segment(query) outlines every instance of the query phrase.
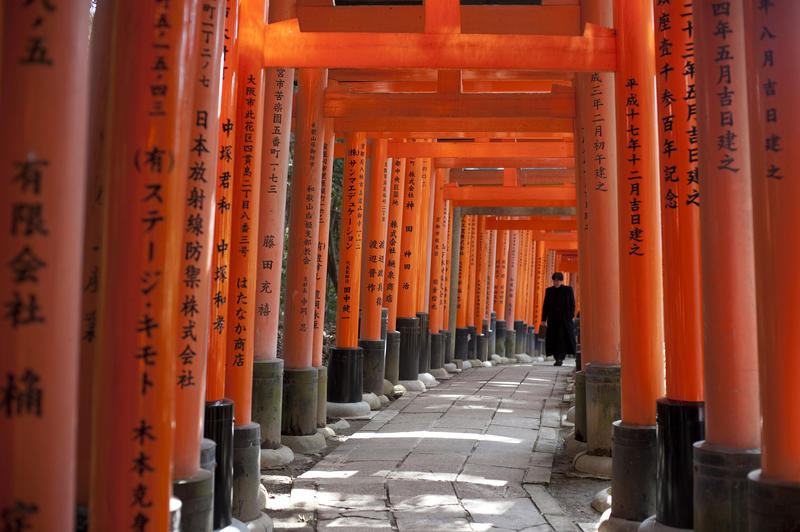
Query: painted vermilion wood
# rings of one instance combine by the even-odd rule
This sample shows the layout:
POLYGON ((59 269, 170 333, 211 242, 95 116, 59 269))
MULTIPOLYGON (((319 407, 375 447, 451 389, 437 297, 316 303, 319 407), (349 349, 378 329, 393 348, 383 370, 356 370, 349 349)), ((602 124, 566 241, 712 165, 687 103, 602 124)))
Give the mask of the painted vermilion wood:
POLYGON ((517 292, 517 275, 519 236, 520 231, 509 231, 509 244, 506 275, 505 318, 509 330, 513 328, 513 322, 515 318, 515 311, 517 292))
POLYGON ((89 100, 94 104, 89 108, 88 137, 89 152, 87 166, 86 208, 83 248, 82 300, 80 334, 81 347, 78 388, 77 451, 76 473, 77 481, 76 502, 79 507, 88 508, 90 480, 93 377, 96 349, 100 271, 102 252, 103 212, 103 192, 108 174, 104 171, 103 146, 105 135, 111 49, 111 23, 112 10, 108 2, 97 6, 92 25, 90 44, 90 59, 89 100))
POLYGON ((489 230, 488 252, 486 272, 486 296, 484 302, 484 319, 491 319, 491 314, 493 307, 495 284, 495 271, 497 230, 489 230))
POLYGON ((48 3, 6 2, 0 21, 2 29, 2 123, 9 126, 0 150, 3 178, 0 187, 0 212, 5 225, 0 239, 3 271, 0 292, 4 309, 0 328, 3 344, 0 368, 3 412, 0 416, 0 479, 0 514, 5 530, 56 530, 73 528, 75 497, 75 465, 81 306, 83 214, 85 208, 88 64, 86 4, 78 0, 55 0, 48 3))
POLYGON ((211 261, 213 244, 214 198, 217 161, 217 146, 219 130, 219 109, 225 1, 198 4, 194 15, 199 27, 194 36, 193 51, 194 72, 186 87, 186 95, 191 94, 193 102, 190 111, 182 120, 191 135, 184 147, 189 154, 185 171, 186 189, 183 222, 184 227, 181 248, 199 244, 199 253, 183 256, 180 265, 180 286, 177 300, 174 304, 180 313, 176 330, 177 348, 174 354, 177 361, 174 442, 172 453, 173 479, 194 477, 200 466, 200 448, 203 435, 203 421, 210 307, 208 303, 211 275, 211 261))
MULTIPOLYGON (((396 157, 468 158, 501 158, 570 157, 575 153, 572 141, 547 139, 547 140, 519 142, 459 142, 407 143, 389 143, 389 156, 396 157)), ((516 168, 508 168, 516 175, 516 168)))
POLYGON ((312 363, 313 367, 321 367, 323 350, 325 314, 327 293, 327 274, 329 241, 330 209, 333 169, 332 147, 335 141, 335 133, 333 129, 331 120, 324 120, 324 136, 320 190, 318 241, 316 260, 315 296, 313 322, 313 344, 312 363))
POLYGON ((397 307, 399 290, 399 270, 398 265, 400 261, 402 229, 402 222, 406 173, 406 159, 393 159, 392 161, 387 231, 386 254, 384 273, 384 305, 388 310, 388 330, 396 330, 397 307))
MULTIPOLYGON (((185 85, 194 78, 187 55, 194 26, 182 23, 195 17, 197 3, 193 1, 114 2, 111 22, 115 38, 109 75, 108 127, 104 155, 110 182, 105 192, 106 209, 98 324, 98 354, 95 365, 89 522, 91 531, 120 530, 144 523, 155 529, 168 529, 172 470, 173 423, 179 322, 177 301, 180 279, 180 256, 197 256, 197 247, 183 247, 186 172, 190 141, 189 128, 181 127, 191 109, 191 99, 186 97, 185 85), (151 92, 150 84, 164 85, 164 91, 151 92)), ((75 38, 85 43, 86 32, 80 31, 75 38)), ((60 498, 49 500, 43 509, 60 498)), ((83 12, 75 4, 73 12, 83 12)))
MULTIPOLYGON (((509 241, 509 230, 497 229, 498 236, 496 246, 496 260, 494 261, 495 269, 493 308, 496 313, 496 319, 499 321, 505 321, 505 294, 507 274, 507 264, 509 241)), ((491 220, 491 216, 487 221, 487 227, 491 220)))
POLYGON ((265 0, 241 0, 239 18, 240 25, 236 114, 235 183, 232 196, 232 223, 230 241, 230 260, 227 327, 227 343, 225 385, 225 396, 234 401, 235 425, 242 426, 251 423, 252 383, 256 308, 255 304, 258 249, 258 223, 260 212, 261 164, 265 72, 258 62, 258 41, 252 33, 266 20, 267 8, 265 0))
POLYGON ((541 241, 537 241, 535 252, 535 268, 534 272, 536 286, 535 290, 534 309, 534 322, 537 326, 541 323, 542 309, 544 297, 544 292, 547 286, 546 273, 546 247, 545 243, 541 241))
POLYGON ((469 245, 470 253, 465 258, 468 264, 467 283, 466 282, 467 295, 466 299, 467 307, 467 326, 477 326, 475 322, 476 291, 477 291, 476 283, 477 277, 477 257, 480 253, 479 216, 475 215, 470 217, 470 233, 469 231, 470 241, 469 245))
POLYGON ((695 9, 698 117, 700 132, 700 173, 703 177, 701 220, 701 258, 709 266, 702 271, 704 360, 705 364, 705 438, 710 444, 741 449, 760 448, 761 425, 758 396, 758 357, 757 330, 753 326, 753 310, 756 304, 753 240, 750 140, 748 128, 747 82, 743 1, 730 2, 728 11, 715 14, 711 4, 696 4, 695 9), (731 76, 720 78, 721 63, 714 60, 719 46, 728 46, 733 57, 722 62, 731 76), (717 24, 727 24, 731 32, 717 32, 717 24), (733 125, 719 123, 722 116, 730 116, 733 125), (731 145, 719 144, 719 138, 731 138, 731 145))
POLYGON ((419 188, 420 208, 418 212, 418 225, 419 229, 416 258, 417 278, 415 283, 416 291, 416 312, 427 312, 427 303, 426 290, 428 286, 428 272, 430 249, 430 218, 433 199, 433 175, 430 158, 421 158, 417 160, 421 163, 420 172, 420 184, 419 188))
POLYGON ((472 117, 405 117, 401 116, 391 117, 382 117, 347 117, 335 119, 335 128, 344 131, 367 131, 371 135, 385 135, 389 138, 472 138, 479 133, 497 138, 536 137, 541 133, 554 133, 565 134, 572 133, 573 120, 568 118, 544 118, 528 117, 510 118, 506 117, 494 118, 472 117))
POLYGON ((470 243, 471 216, 464 216, 462 220, 460 239, 459 256, 458 281, 456 327, 463 328, 467 326, 467 286, 469 274, 469 262, 467 257, 471 254, 470 243))
MULTIPOLYGON (((593 312, 591 291, 594 283, 590 243, 592 236, 591 210, 589 203, 589 194, 590 184, 596 181, 591 167, 592 163, 600 163, 605 161, 593 161, 595 148, 601 147, 593 143, 597 126, 602 127, 601 121, 594 124, 593 120, 599 120, 598 115, 592 115, 598 107, 593 105, 596 96, 590 88, 590 74, 580 73, 576 75, 577 110, 575 151, 576 165, 576 207, 578 252, 580 257, 580 269, 583 292, 575 292, 576 302, 580 299, 583 311, 580 316, 582 365, 593 363, 592 330, 592 323, 593 312)), ((557 261, 556 269, 563 271, 563 265, 557 261)), ((617 248, 606 252, 618 254, 617 248)), ((545 279, 545 284, 549 284, 550 279, 545 279)))
POLYGON ((418 214, 420 210, 421 199, 418 192, 420 188, 420 177, 422 162, 418 159, 408 159, 406 163, 406 179, 404 191, 400 249, 397 294, 398 299, 397 316, 402 317, 416 317, 417 305, 416 299, 417 290, 414 284, 417 280, 417 260, 416 253, 419 239, 418 214))
POLYGON ((459 34, 391 33, 321 33, 301 32, 297 19, 268 25, 263 34, 264 66, 292 65, 300 67, 359 68, 469 68, 553 70, 558 71, 615 70, 617 61, 614 33, 606 28, 591 27, 581 36, 459 34))
POLYGON ((695 47, 694 34, 682 29, 693 22, 691 2, 677 2, 665 5, 654 0, 654 16, 657 21, 655 35, 656 50, 657 92, 660 96, 657 102, 661 180, 661 219, 664 299, 664 327, 666 354, 666 394, 669 399, 700 402, 704 400, 700 242, 700 216, 699 153, 695 69, 682 67, 686 61, 692 61, 695 47), (668 49, 663 46, 665 40, 673 45, 668 49), (676 22, 667 24, 666 19, 676 22))
POLYGON ((621 377, 622 401, 622 421, 634 425, 654 426, 656 399, 664 394, 663 328, 662 323, 663 302, 661 276, 661 249, 659 221, 659 193, 654 79, 655 75, 652 3, 648 2, 616 2, 614 10, 614 19, 617 30, 619 64, 615 79, 617 127, 617 154, 619 179, 624 185, 618 189, 619 210, 620 274, 621 363, 624 370, 621 377))
POLYGON ((429 0, 423 2, 424 6, 424 29, 425 33, 430 33, 441 34, 448 33, 452 34, 461 32, 460 9, 460 2, 457 0, 429 0))
POLYGON ((526 292, 526 258, 528 251, 528 242, 529 238, 528 231, 519 231, 517 262, 516 291, 515 306, 514 315, 516 320, 524 320, 526 292))
POLYGON ((285 215, 290 137, 290 128, 294 78, 294 69, 278 68, 266 70, 264 129, 262 141, 262 160, 260 206, 260 214, 258 224, 258 249, 255 303, 254 360, 272 360, 277 358, 277 343, 280 314, 281 275, 284 246, 285 215))
POLYGON ((446 170, 438 169, 435 173, 433 226, 430 265, 429 318, 429 328, 432 333, 438 333, 442 328, 442 312, 443 308, 442 291, 442 284, 444 280, 444 273, 445 269, 444 254, 447 250, 447 246, 445 238, 446 233, 443 191, 444 180, 446 175, 446 170))
POLYGON ((235 119, 238 73, 238 23, 239 1, 226 0, 222 82, 220 106, 220 126, 217 149, 217 171, 214 178, 216 183, 214 233, 214 247, 212 251, 212 267, 213 274, 211 282, 210 319, 207 366, 206 401, 217 401, 225 397, 225 369, 227 353, 227 321, 231 244, 231 209, 236 161, 234 155, 236 147, 235 119))
POLYGON ((485 333, 482 327, 482 321, 486 316, 485 310, 486 306, 488 260, 490 255, 489 250, 489 236, 485 228, 485 216, 480 216, 478 223, 478 231, 479 251, 476 257, 476 276, 474 284, 476 293, 475 298, 476 302, 475 309, 475 324, 479 335, 485 333))
POLYGON ((374 147, 370 170, 370 187, 366 203, 368 219, 365 231, 366 245, 364 278, 362 284, 364 299, 362 310, 361 338, 371 340, 381 339, 381 309, 383 304, 384 276, 386 245, 391 162, 386 156, 387 142, 384 138, 372 141, 374 147))
POLYGON ((800 164, 795 150, 798 140, 799 111, 796 99, 800 84, 795 60, 800 42, 795 23, 800 15, 800 4, 793 2, 756 2, 747 0, 745 22, 748 53, 748 87, 753 89, 749 94, 754 219, 756 290, 758 318, 759 373, 762 422, 762 474, 769 479, 796 483, 800 481, 800 427, 795 422, 800 416, 800 402, 796 401, 797 377, 800 373, 796 318, 800 296, 795 265, 800 257, 800 214, 795 201, 800 193, 796 177, 800 171, 800 164))
POLYGON ((314 292, 316 287, 316 272, 317 262, 314 258, 318 245, 320 190, 322 170, 321 158, 324 132, 322 109, 326 72, 318 69, 301 69, 296 72, 298 87, 296 118, 295 149, 292 170, 292 194, 289 224, 289 248, 287 258, 286 289, 284 299, 285 313, 284 359, 286 368, 295 369, 311 367, 314 340, 313 319, 314 292))
POLYGON ((533 234, 529 232, 530 243, 529 247, 529 251, 527 259, 528 264, 526 276, 527 276, 527 285, 526 294, 527 300, 525 318, 525 322, 531 326, 533 323, 533 318, 535 299, 535 254, 537 242, 534 238, 533 234))
MULTIPOLYGON (((444 225, 443 248, 443 271, 441 287, 442 315, 442 330, 449 330, 450 326, 449 321, 450 292, 451 266, 451 249, 453 218, 452 215, 451 203, 444 200, 444 225)), ((444 181, 445 185, 449 179, 449 170, 445 169, 444 181)))
POLYGON ((339 270, 336 327, 336 346, 340 348, 358 348, 358 335, 363 221, 364 203, 364 185, 366 166, 366 137, 361 133, 350 133, 346 138, 346 154, 342 187, 342 198, 340 236, 339 270))

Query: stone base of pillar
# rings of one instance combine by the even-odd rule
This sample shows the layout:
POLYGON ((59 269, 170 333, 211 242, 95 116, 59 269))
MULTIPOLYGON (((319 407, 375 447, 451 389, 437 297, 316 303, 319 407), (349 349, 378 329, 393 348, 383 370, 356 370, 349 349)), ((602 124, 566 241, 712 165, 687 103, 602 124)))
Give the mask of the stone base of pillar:
POLYGON ((180 528, 181 532, 211 532, 213 528, 213 473, 204 469, 199 469, 193 477, 172 480, 173 495, 181 501, 181 513, 180 528))
POLYGON ((385 341, 387 339, 388 319, 388 308, 383 307, 385 308, 381 308, 381 339, 385 341))
POLYGON ((304 435, 282 435, 282 443, 296 454, 303 454, 307 455, 316 453, 326 448, 326 442, 324 434, 315 430, 314 434, 304 435))
POLYGON ((383 384, 383 395, 390 397, 393 395, 394 387, 395 385, 390 381, 386 379, 384 379, 383 384))
POLYGON ((455 330, 455 359, 463 361, 469 358, 468 346, 469 329, 460 327, 455 330))
POLYGON ((470 360, 477 360, 477 326, 467 325, 468 332, 467 359, 470 360))
POLYGON ((598 456, 592 455, 584 451, 577 454, 573 460, 573 466, 575 470, 585 475, 600 479, 608 480, 612 478, 612 460, 610 456, 598 456))
POLYGON ((385 352, 386 344, 384 340, 373 340, 361 339, 358 344, 363 350, 363 375, 362 380, 364 393, 372 393, 378 396, 383 394, 383 380, 385 373, 385 352))
POLYGON ((488 353, 490 355, 496 353, 496 312, 492 311, 490 314, 489 326, 489 330, 488 353))
POLYGON ((430 333, 430 373, 434 375, 434 371, 443 367, 444 361, 444 336, 440 331, 439 333, 430 333))
POLYGON ((420 320, 416 317, 397 317, 397 327, 400 333, 399 362, 399 372, 398 370, 399 381, 403 381, 416 380, 419 373, 419 361, 421 341, 420 334, 420 320))
POLYGON ((515 333, 515 341, 514 348, 513 352, 507 352, 505 357, 509 357, 517 353, 523 353, 525 348, 525 335, 527 328, 527 326, 523 320, 515 320, 513 324, 515 333))
POLYGON ((317 372, 317 390, 316 417, 316 424, 317 428, 325 427, 327 424, 327 401, 328 379, 328 368, 325 366, 320 366, 316 368, 317 372))
POLYGON ((358 401, 344 402, 335 402, 329 401, 327 406, 330 417, 347 419, 358 418, 369 416, 371 409, 369 403, 362 400, 360 395, 358 401))
MULTIPOLYGON (((607 519, 601 521, 598 527, 598 532, 638 532, 639 528, 641 525, 641 521, 636 521, 613 517, 613 515, 609 515, 607 519)), ((612 505, 613 503, 613 496, 612 498, 612 505)))
POLYGON ((371 411, 378 410, 380 409, 382 405, 380 397, 383 395, 381 394, 376 394, 371 392, 367 392, 362 395, 362 401, 367 403, 369 406, 371 411))
POLYGON ((359 403, 362 399, 364 354, 362 347, 348 348, 335 347, 330 349, 328 363, 328 388, 327 399, 328 403, 359 403))
POLYGON ((531 363, 534 361, 533 357, 523 353, 524 354, 517 354, 515 357, 517 361, 517 363, 531 363))
POLYGON ((496 354, 502 357, 505 356, 506 350, 506 334, 507 326, 505 320, 497 320, 495 324, 495 347, 494 352, 489 354, 496 354))
POLYGON ((589 453, 595 455, 610 456, 612 449, 612 423, 621 417, 620 365, 604 365, 592 363, 587 365, 585 370, 580 372, 585 374, 585 399, 583 403, 585 415, 584 433, 588 446, 589 453))
POLYGON ((452 378, 449 372, 444 368, 431 369, 431 375, 438 380, 446 380, 452 378))
POLYGON ((279 359, 272 360, 255 360, 253 367, 252 420, 261 426, 261 449, 276 449, 280 447, 281 420, 283 391, 283 360, 279 359))
POLYGON ((505 332, 505 354, 500 356, 504 357, 513 356, 516 351, 516 331, 512 329, 507 329, 505 332))
POLYGON ((693 529, 693 443, 705 438, 704 411, 704 404, 699 402, 676 401, 665 397, 657 399, 658 465, 658 490, 656 514, 656 520, 660 524, 677 529, 693 529))
POLYGON ((234 517, 244 522, 253 521, 260 517, 261 510, 265 507, 266 499, 259 506, 260 472, 260 453, 261 445, 260 426, 257 422, 234 427, 233 480, 233 495, 232 512, 234 517))
POLYGON ((618 420, 613 425, 612 497, 612 510, 611 514, 614 518, 629 521, 643 521, 656 511, 656 496, 658 453, 656 426, 643 426, 624 424, 618 420))
POLYGON ((485 334, 478 334, 477 337, 477 348, 478 360, 483 361, 488 361, 488 343, 489 337, 485 334))
POLYGON ((176 497, 170 497, 169 504, 169 521, 168 530, 171 532, 180 532, 181 514, 182 504, 180 500, 176 497))
POLYGON ((418 362, 418 374, 428 373, 431 366, 430 365, 431 345, 430 340, 429 317, 428 313, 423 312, 419 312, 416 314, 419 319, 420 327, 420 348, 418 362))
POLYGON ((449 373, 454 373, 452 374, 458 373, 462 370, 458 368, 458 365, 454 362, 452 363, 447 363, 445 364, 443 369, 444 369, 449 373))
POLYGON ((469 363, 471 368, 474 367, 482 367, 482 361, 478 359, 469 359, 467 362, 469 363))
POLYGON ((641 532, 690 532, 694 529, 679 528, 666 525, 658 521, 655 515, 653 515, 642 522, 638 530, 641 532))
POLYGON ((443 344, 442 359, 444 368, 444 364, 452 364, 452 355, 451 350, 452 344, 451 331, 443 329, 439 331, 443 338, 442 342, 443 344))
MULTIPOLYGON (((586 386, 586 376, 584 371, 577 371, 575 374, 575 436, 576 441, 587 442, 587 409, 586 386)), ((614 419, 609 422, 613 423, 614 419)))
POLYGON ((401 380, 397 383, 403 386, 407 391, 412 392, 423 392, 427 390, 425 384, 421 381, 417 379, 412 380, 401 380))
POLYGON ((243 529, 248 532, 273 532, 273 523, 271 518, 266 513, 262 512, 258 518, 242 523, 243 529))
POLYGON ((420 373, 418 376, 418 380, 422 382, 427 388, 436 387, 439 383, 432 374, 428 372, 425 373, 420 373))
POLYGON ((224 399, 217 401, 205 403, 204 420, 204 437, 210 439, 215 443, 214 452, 215 467, 214 472, 214 493, 213 526, 214 530, 230 525, 232 516, 233 449, 233 437, 234 427, 233 423, 234 409, 234 402, 228 399, 224 399))
POLYGON ((401 336, 399 331, 387 331, 385 363, 385 369, 384 378, 394 385, 398 382, 399 362, 401 336))
POLYGON ((269 468, 276 468, 281 467, 290 463, 294 460, 294 453, 290 448, 284 445, 280 445, 277 449, 261 449, 260 462, 262 469, 269 468))
POLYGON ((762 476, 760 468, 748 473, 749 524, 751 532, 784 531, 796 531, 800 522, 800 483, 783 482, 769 479, 762 476))
POLYGON ((316 434, 317 424, 317 412, 319 388, 318 377, 319 373, 317 368, 285 368, 283 386, 283 405, 281 423, 282 444, 286 445, 284 436, 311 436, 316 434))
POLYGON ((694 529, 698 532, 711 532, 721 530, 736 532, 748 532, 748 512, 747 508, 748 496, 747 476, 749 472, 759 468, 761 460, 760 449, 739 449, 716 446, 704 440, 694 443, 694 529))

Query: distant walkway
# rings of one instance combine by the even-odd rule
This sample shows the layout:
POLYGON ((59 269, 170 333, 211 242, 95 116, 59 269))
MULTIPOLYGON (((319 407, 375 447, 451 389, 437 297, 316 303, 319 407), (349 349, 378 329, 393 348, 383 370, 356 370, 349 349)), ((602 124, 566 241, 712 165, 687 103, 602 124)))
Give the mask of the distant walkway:
POLYGON ((578 530, 542 484, 549 483, 567 386, 567 377, 574 367, 553 367, 551 363, 471 369, 421 394, 410 394, 394 402, 305 474, 295 480, 291 495, 292 508, 308 517, 307 523, 321 530, 478 531, 498 530, 523 531, 578 530))

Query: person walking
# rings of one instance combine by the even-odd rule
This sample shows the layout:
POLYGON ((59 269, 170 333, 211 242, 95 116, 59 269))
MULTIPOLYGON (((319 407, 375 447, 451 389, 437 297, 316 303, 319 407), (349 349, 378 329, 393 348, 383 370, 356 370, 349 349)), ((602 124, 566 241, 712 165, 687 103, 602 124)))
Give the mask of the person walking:
POLYGON ((564 278, 562 272, 555 272, 552 276, 553 286, 546 288, 542 312, 542 324, 546 326, 545 351, 547 356, 553 356, 555 360, 554 366, 561 366, 567 353, 574 354, 576 350, 575 339, 572 321, 575 314, 575 299, 572 287, 562 283, 564 278))

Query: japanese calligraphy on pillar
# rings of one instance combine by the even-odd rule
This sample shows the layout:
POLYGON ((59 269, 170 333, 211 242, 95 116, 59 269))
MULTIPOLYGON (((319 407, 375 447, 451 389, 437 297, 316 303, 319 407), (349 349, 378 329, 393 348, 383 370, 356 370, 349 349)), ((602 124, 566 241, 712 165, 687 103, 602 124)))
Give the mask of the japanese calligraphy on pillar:
MULTIPOLYGON (((385 251, 386 251, 386 237, 385 232, 381 238, 371 238, 367 244, 366 270, 367 278, 366 288, 367 296, 373 298, 378 308, 383 304, 385 251)), ((369 207, 379 209, 379 215, 378 220, 382 227, 386 227, 388 211, 388 190, 389 166, 386 161, 373 160, 372 164, 383 164, 383 179, 372 183, 372 187, 379 187, 381 201, 379 205, 372 205, 369 207)))
MULTIPOLYGON (((361 135, 354 135, 355 141, 351 143, 348 138, 342 189, 342 217, 340 243, 340 280, 337 316, 337 324, 345 320, 358 320, 360 278, 363 220, 364 183, 366 152, 366 139, 361 135)), ((337 346, 342 347, 356 347, 342 345, 337 333, 337 346)), ((357 326, 355 330, 357 336, 357 326)))
POLYGON ((405 159, 394 159, 392 163, 392 171, 389 198, 389 217, 387 233, 387 248, 385 269, 384 292, 383 299, 385 304, 392 304, 396 293, 397 273, 397 262, 400 255, 402 215, 405 178, 405 159))
POLYGON ((493 302, 493 307, 497 313, 497 319, 503 321, 505 314, 505 293, 506 283, 507 261, 509 237, 509 232, 505 230, 497 230, 497 245, 495 265, 495 286, 493 302))
POLYGON ((471 216, 464 216, 462 220, 460 236, 459 237, 459 261, 457 291, 457 296, 456 300, 458 312, 457 316, 458 320, 458 327, 462 327, 466 326, 466 308, 467 304, 466 295, 469 266, 467 259, 469 252, 468 245, 470 240, 471 216))
POLYGON ((795 59, 787 56, 795 49, 787 36, 784 21, 793 20, 792 3, 772 0, 759 0, 753 2, 756 8, 753 14, 755 18, 750 36, 752 65, 759 85, 752 89, 759 91, 757 97, 761 138, 752 137, 754 154, 760 144, 761 154, 754 158, 754 170, 753 179, 781 180, 792 174, 788 170, 788 163, 792 156, 786 154, 787 145, 784 139, 789 131, 797 127, 796 121, 790 118, 793 113, 796 118, 796 104, 789 99, 793 97, 788 88, 792 82, 789 78, 792 67, 781 64, 781 60, 791 64, 795 59), (788 44, 781 47, 782 40, 788 44))
POLYGON ((609 175, 607 164, 609 154, 607 146, 606 102, 608 101, 607 88, 608 76, 599 72, 592 72, 590 78, 590 93, 591 107, 589 111, 591 120, 586 143, 589 147, 590 154, 588 168, 591 170, 586 173, 588 184, 596 191, 605 192, 609 191, 608 179, 609 175))
POLYGON ((277 357, 277 336, 279 316, 281 267, 283 255, 287 176, 288 172, 289 142, 291 115, 294 72, 290 68, 267 69, 266 79, 265 122, 262 155, 264 159, 261 182, 257 270, 257 283, 255 301, 255 359, 272 359, 277 357))
POLYGON ((399 276, 399 304, 408 315, 412 317, 415 313, 412 295, 416 295, 416 287, 412 285, 415 280, 415 254, 419 238, 418 215, 418 192, 420 185, 421 161, 409 157, 406 163, 406 179, 403 209, 400 265, 399 276), (406 306, 408 301, 412 301, 412 305, 406 306))
MULTIPOLYGON (((699 179, 698 172, 699 148, 697 126, 697 112, 694 53, 694 31, 692 2, 688 0, 656 0, 655 13, 655 32, 659 127, 661 144, 659 152, 662 166, 661 173, 663 179, 662 196, 664 213, 668 215, 670 211, 678 209, 680 205, 699 207, 699 179)), ((723 62, 732 58, 728 44, 717 48, 717 61, 723 62)))
POLYGON ((626 99, 625 108, 625 114, 627 118, 627 128, 624 133, 625 145, 621 148, 628 162, 627 173, 623 175, 620 184, 627 187, 628 201, 626 207, 629 219, 629 228, 626 247, 628 255, 635 256, 645 256, 640 244, 644 241, 644 231, 641 220, 642 200, 642 194, 640 189, 642 180, 642 170, 638 167, 641 160, 640 153, 642 149, 640 142, 640 128, 638 118, 640 114, 639 93, 639 82, 634 78, 630 78, 623 84, 626 91, 623 97, 626 99))
POLYGON ((315 292, 315 300, 313 318, 313 327, 315 334, 324 327, 324 307, 326 284, 323 280, 327 281, 327 275, 326 271, 328 258, 330 210, 330 185, 329 178, 332 174, 330 167, 333 163, 332 153, 334 146, 326 142, 323 145, 322 169, 320 187, 319 226, 319 235, 317 249, 317 260, 315 292))

